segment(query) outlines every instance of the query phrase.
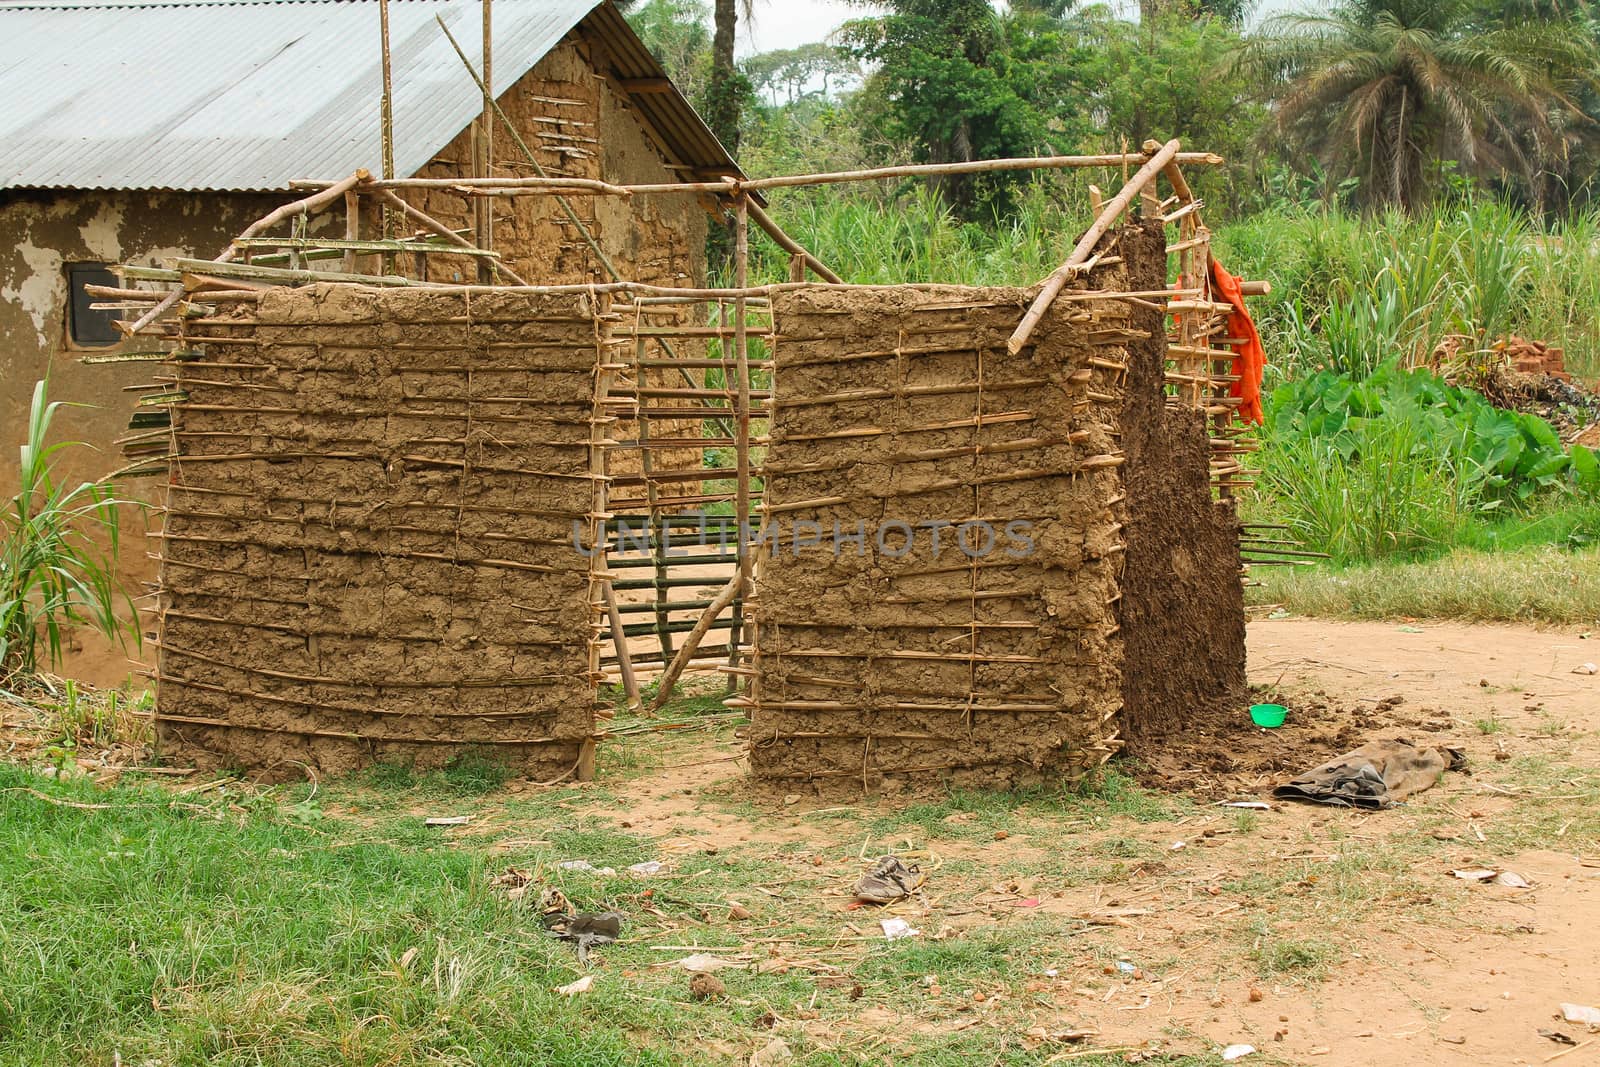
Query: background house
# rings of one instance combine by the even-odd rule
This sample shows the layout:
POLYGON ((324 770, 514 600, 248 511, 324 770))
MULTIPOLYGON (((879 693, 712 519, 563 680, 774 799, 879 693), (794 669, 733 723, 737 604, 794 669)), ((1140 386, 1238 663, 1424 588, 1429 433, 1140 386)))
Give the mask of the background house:
MULTIPOLYGON (((50 374, 54 398, 92 406, 64 412, 59 431, 100 451, 75 450, 62 464, 67 478, 98 477, 124 464, 115 441, 126 430, 127 389, 148 379, 147 367, 83 366, 83 354, 118 350, 112 312, 92 311, 83 284, 110 284, 108 265, 218 254, 242 228, 285 200, 292 179, 339 179, 363 167, 380 174, 380 35, 377 3, 295 0, 88 1, 0 3, 0 230, 0 497, 16 489, 16 450, 34 380, 50 374)), ((631 183, 713 179, 738 169, 612 5, 591 0, 493 0, 492 70, 499 103, 546 172, 631 183)), ((482 9, 477 0, 395 0, 390 4, 396 173, 445 178, 475 174, 482 96, 435 20, 441 17, 481 70, 482 9)), ((647 282, 688 283, 703 281, 707 211, 692 197, 661 197, 632 204, 612 198, 581 198, 572 205, 623 276, 647 282)), ((606 281, 600 263, 551 197, 494 199, 494 247, 519 274, 538 283, 606 281)), ((526 175, 535 171, 501 128, 493 136, 492 175, 526 175)), ((459 197, 429 193, 417 205, 454 226, 471 227, 473 210, 459 197)), ((153 575, 141 537, 132 537, 123 562, 129 579, 153 575)), ((132 481, 127 491, 152 495, 158 486, 132 481)))

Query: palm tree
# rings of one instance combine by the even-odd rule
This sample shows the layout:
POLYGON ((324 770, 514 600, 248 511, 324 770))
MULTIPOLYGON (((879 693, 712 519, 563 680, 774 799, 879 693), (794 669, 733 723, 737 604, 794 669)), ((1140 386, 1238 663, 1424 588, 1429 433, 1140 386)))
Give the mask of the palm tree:
POLYGON ((1325 14, 1291 14, 1272 19, 1246 43, 1243 60, 1268 79, 1276 104, 1278 129, 1320 155, 1333 171, 1357 174, 1368 201, 1411 209, 1426 199, 1429 165, 1451 158, 1472 174, 1516 170, 1531 184, 1542 160, 1561 148, 1561 135, 1552 115, 1582 117, 1570 94, 1582 83, 1595 80, 1596 56, 1592 40, 1567 20, 1536 18, 1501 21, 1483 16, 1484 6, 1471 0, 1343 0, 1325 14))

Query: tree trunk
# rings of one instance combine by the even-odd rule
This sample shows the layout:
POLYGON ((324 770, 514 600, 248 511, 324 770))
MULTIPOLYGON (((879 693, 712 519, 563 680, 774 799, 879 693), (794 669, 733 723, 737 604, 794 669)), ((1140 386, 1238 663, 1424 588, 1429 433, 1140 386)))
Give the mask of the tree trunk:
POLYGON ((732 154, 737 154, 739 138, 740 101, 734 59, 738 0, 715 0, 714 13, 715 27, 712 48, 712 68, 710 81, 708 122, 714 134, 732 154))

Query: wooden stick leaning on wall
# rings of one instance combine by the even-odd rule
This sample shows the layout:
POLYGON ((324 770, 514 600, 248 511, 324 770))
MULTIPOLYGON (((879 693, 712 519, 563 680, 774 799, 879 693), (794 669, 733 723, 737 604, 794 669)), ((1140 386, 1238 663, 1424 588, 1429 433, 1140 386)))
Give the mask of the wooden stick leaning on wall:
POLYGON ((1078 243, 1061 267, 1051 274, 1007 343, 1007 349, 1013 355, 1018 354, 1027 343, 1033 331, 1056 297, 1087 260, 1102 237, 1129 206, 1144 187, 1178 157, 1180 141, 1173 138, 1152 156, 1107 205, 1078 243))
MULTIPOLYGON (((345 192, 371 180, 371 173, 362 168, 349 177, 329 186, 317 193, 281 206, 250 225, 239 236, 243 238, 253 237, 284 219, 300 213, 311 214, 343 198, 345 192)), ((132 336, 153 322, 174 305, 183 295, 181 291, 174 291, 124 330, 125 336, 132 336)), ((237 249, 231 242, 216 258, 215 262, 231 262, 237 249)))
MULTIPOLYGON (((750 217, 784 250, 801 259, 806 267, 826 282, 837 284, 844 284, 842 279, 790 236, 756 204, 745 198, 746 206, 750 217)), ((803 281, 803 277, 798 277, 791 280, 803 281)))
MULTIPOLYGON (((734 575, 703 612, 660 678, 653 708, 659 710, 670 700, 677 680, 692 659, 702 640, 722 612, 747 594, 752 564, 749 448, 750 430, 750 386, 745 296, 735 297, 735 352, 737 364, 737 426, 736 447, 737 466, 736 511, 739 539, 737 568, 734 575)), ((735 257, 736 288, 743 291, 747 280, 748 258, 748 198, 740 196, 735 199, 735 257)), ((730 653, 736 646, 737 635, 730 634, 730 653)))

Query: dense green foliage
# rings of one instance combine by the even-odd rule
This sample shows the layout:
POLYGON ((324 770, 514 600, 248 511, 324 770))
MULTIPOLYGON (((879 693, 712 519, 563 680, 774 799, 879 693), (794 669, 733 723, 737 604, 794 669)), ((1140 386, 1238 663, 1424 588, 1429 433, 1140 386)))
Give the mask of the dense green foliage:
POLYGON ((1447 384, 1428 370, 1405 371, 1390 361, 1365 377, 1325 370, 1281 384, 1268 399, 1259 490, 1296 535, 1344 561, 1441 550, 1465 538, 1467 528, 1563 492, 1592 499, 1600 489, 1600 467, 1593 452, 1579 445, 1566 450, 1550 425, 1537 416, 1495 408, 1479 394, 1447 384))

